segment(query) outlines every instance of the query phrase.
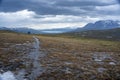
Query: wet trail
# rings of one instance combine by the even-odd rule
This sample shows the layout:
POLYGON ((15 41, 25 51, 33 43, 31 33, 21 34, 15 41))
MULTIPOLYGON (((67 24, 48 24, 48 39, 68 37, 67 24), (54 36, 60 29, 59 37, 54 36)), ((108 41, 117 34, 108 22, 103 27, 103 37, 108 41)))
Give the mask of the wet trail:
POLYGON ((35 80, 39 75, 40 77, 40 74, 44 72, 44 68, 42 67, 41 66, 40 60, 42 56, 43 57, 46 55, 41 51, 40 50, 40 43, 39 39, 34 36, 34 38, 33 36, 34 41, 32 45, 33 48, 31 52, 25 56, 24 55, 25 61, 26 69, 23 69, 18 72, 18 75, 16 75, 17 79, 18 80, 25 80, 23 79, 28 80, 35 80))
POLYGON ((36 78, 43 72, 43 68, 41 66, 40 61, 40 57, 43 57, 45 55, 41 52, 40 51, 40 45, 39 47, 40 43, 40 42, 38 38, 34 37, 33 36, 34 40, 33 47, 34 47, 33 51, 28 55, 28 58, 32 60, 32 63, 33 67, 31 71, 31 75, 29 75, 30 79, 31 80, 35 80, 35 78, 36 78))

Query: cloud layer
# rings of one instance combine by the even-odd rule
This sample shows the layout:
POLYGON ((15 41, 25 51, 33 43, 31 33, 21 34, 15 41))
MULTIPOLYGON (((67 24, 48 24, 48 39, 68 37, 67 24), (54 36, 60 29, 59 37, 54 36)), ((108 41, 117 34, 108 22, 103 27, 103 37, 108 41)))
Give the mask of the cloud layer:
POLYGON ((89 22, 93 22, 102 19, 110 19, 119 20, 120 18, 120 9, 119 0, 81 0, 22 0, 0 0, 0 24, 1 26, 18 27, 30 27, 38 29, 50 28, 63 27, 81 27, 87 23, 89 22))

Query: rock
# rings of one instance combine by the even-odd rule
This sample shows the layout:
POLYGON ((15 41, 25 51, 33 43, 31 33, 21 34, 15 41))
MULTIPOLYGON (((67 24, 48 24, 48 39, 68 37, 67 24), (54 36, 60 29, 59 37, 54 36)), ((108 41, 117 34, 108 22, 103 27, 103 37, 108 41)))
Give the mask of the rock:
POLYGON ((98 72, 103 73, 106 69, 101 67, 97 69, 98 72))
POLYGON ((16 69, 21 67, 23 65, 22 62, 12 62, 6 65, 3 65, 2 69, 5 71, 11 71, 16 70, 16 69))
POLYGON ((110 65, 117 65, 113 62, 109 62, 110 65))

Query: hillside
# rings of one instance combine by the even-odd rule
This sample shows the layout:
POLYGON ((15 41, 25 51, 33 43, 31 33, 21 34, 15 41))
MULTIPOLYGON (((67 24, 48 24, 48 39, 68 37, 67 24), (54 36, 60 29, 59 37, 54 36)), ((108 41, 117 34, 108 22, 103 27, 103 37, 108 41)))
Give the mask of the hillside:
POLYGON ((120 40, 120 35, 119 37, 120 33, 120 28, 117 28, 115 29, 100 30, 90 30, 77 32, 73 32, 65 34, 63 35, 70 35, 76 37, 83 37, 86 38, 84 37, 88 38, 92 38, 101 39, 114 40, 120 40))

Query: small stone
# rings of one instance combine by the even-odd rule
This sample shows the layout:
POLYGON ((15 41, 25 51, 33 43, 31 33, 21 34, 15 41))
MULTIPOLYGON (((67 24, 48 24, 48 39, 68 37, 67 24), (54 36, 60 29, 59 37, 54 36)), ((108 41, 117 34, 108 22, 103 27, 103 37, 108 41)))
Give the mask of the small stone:
POLYGON ((110 65, 117 65, 113 62, 109 62, 110 65))
POLYGON ((101 67, 97 69, 98 72, 103 73, 106 69, 101 67))

